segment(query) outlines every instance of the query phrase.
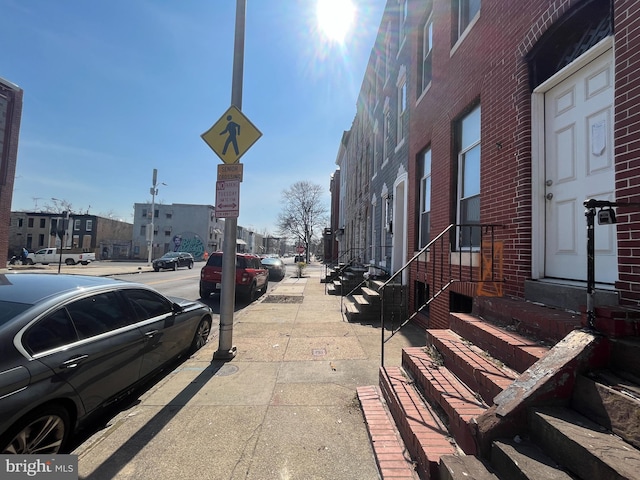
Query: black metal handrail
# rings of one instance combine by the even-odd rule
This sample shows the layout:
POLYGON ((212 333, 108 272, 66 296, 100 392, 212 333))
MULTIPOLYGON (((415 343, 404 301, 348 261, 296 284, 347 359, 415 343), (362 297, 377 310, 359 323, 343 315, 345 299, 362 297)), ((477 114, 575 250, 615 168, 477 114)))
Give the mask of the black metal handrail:
MULTIPOLYGON (((363 248, 351 248, 353 249, 346 250, 339 254, 337 259, 333 262, 325 263, 324 270, 324 277, 326 280, 330 276, 329 272, 332 271, 334 277, 340 277, 348 267, 352 266, 354 263, 362 261, 362 252, 366 250, 363 248)), ((326 296, 327 293, 327 284, 325 280, 324 292, 326 296)), ((340 292, 342 295, 342 288, 340 292)))
POLYGON ((585 216, 587 220, 587 301, 586 310, 588 327, 595 330, 595 259, 595 223, 596 209, 599 208, 598 219, 600 224, 616 224, 617 222, 613 207, 640 207, 640 203, 628 202, 614 202, 606 200, 587 199, 583 203, 585 210, 585 216))
POLYGON ((504 226, 491 224, 451 224, 423 247, 382 285, 379 290, 381 301, 381 365, 384 365, 384 345, 388 341, 407 324, 411 321, 433 301, 448 289, 453 283, 460 282, 478 283, 483 282, 504 282, 503 278, 497 279, 493 266, 496 257, 495 240, 495 229, 504 226), (426 295, 423 303, 409 314, 407 305, 408 292, 403 280, 404 272, 416 263, 419 274, 421 262, 425 265, 423 273, 430 276, 433 291, 426 295), (478 265, 474 265, 474 254, 479 253, 482 257, 485 247, 484 235, 490 232, 490 255, 491 273, 487 275, 485 263, 481 258, 478 265), (387 323, 385 303, 390 296, 392 301, 390 335, 386 334, 387 323), (453 238, 457 238, 455 250, 458 254, 457 268, 453 267, 451 260, 453 238), (396 303, 397 295, 395 290, 399 287, 400 309, 396 303), (402 316, 397 326, 395 320, 396 315, 402 316), (479 241, 479 245, 472 244, 475 236, 479 241), (392 288, 391 295, 387 293, 386 288, 392 288), (468 257, 468 262, 464 261, 465 253, 468 257), (419 260, 425 255, 424 261, 419 260))

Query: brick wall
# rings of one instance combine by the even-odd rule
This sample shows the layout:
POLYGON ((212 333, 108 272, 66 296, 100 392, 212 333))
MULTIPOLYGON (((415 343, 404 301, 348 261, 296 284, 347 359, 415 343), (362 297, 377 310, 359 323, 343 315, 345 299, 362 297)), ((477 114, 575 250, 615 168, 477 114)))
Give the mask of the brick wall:
MULTIPOLYGON (((532 128, 529 70, 524 57, 554 22, 579 0, 483 1, 479 19, 456 49, 452 49, 451 2, 433 0, 434 31, 433 36, 433 79, 426 93, 419 92, 415 74, 411 78, 409 89, 410 101, 409 190, 409 252, 417 250, 419 219, 418 205, 419 195, 416 161, 421 151, 430 146, 432 155, 431 237, 435 236, 455 221, 457 152, 454 141, 456 122, 478 103, 482 107, 481 134, 481 223, 498 224, 507 227, 497 235, 504 243, 505 294, 520 297, 524 296, 524 281, 532 276, 532 128)), ((616 121, 640 115, 638 101, 640 81, 636 74, 640 57, 627 54, 617 57, 616 91, 636 87, 635 94, 616 94, 616 121)), ((634 185, 626 190, 630 195, 640 194, 640 185, 632 180, 640 176, 640 161, 633 159, 635 150, 640 152, 640 136, 629 125, 640 124, 637 119, 623 127, 617 126, 616 155, 628 154, 627 169, 618 173, 619 188, 627 182, 634 185)), ((640 27, 640 5, 631 1, 615 1, 616 52, 622 48, 637 52, 640 40, 624 33, 640 27)), ((627 258, 621 260, 627 272, 618 287, 640 297, 638 276, 632 274, 633 266, 640 263, 633 254, 640 251, 640 229, 625 227, 619 235, 621 243, 628 239, 627 258)), ((417 66, 421 60, 419 53, 420 37, 426 16, 425 2, 413 1, 411 5, 411 14, 415 21, 412 45, 412 63, 417 66)), ((447 325, 448 295, 441 295, 431 307, 432 322, 438 326, 447 325)), ((410 303, 414 294, 410 291, 410 303)))
MULTIPOLYGON (((616 163, 616 200, 620 202, 640 202, 640 78, 638 74, 640 67, 640 38, 637 33, 640 26, 640 3, 632 0, 615 0, 614 4, 616 89, 615 94, 615 128, 614 132, 616 163)), ((623 303, 638 305, 640 298, 640 207, 618 208, 619 281, 616 286, 620 290, 623 303)))
POLYGON ((3 148, 0 148, 0 255, 6 258, 9 254, 9 230, 12 198, 16 168, 19 134, 22 110, 23 91, 14 85, 0 80, 0 95, 8 99, 9 103, 4 130, 5 135, 3 148))

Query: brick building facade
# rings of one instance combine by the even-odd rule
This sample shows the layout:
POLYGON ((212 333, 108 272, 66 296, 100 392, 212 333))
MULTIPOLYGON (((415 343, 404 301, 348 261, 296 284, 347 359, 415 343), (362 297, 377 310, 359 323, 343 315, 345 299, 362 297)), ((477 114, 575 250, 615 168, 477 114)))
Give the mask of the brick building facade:
MULTIPOLYGON (((393 273, 437 235, 447 232, 447 262, 436 266, 425 257, 408 270, 409 305, 414 305, 427 292, 435 290, 432 278, 463 261, 456 258, 464 250, 477 279, 483 265, 501 276, 499 294, 572 310, 584 308, 588 273, 587 230, 584 201, 590 198, 613 203, 618 223, 594 225, 596 303, 636 305, 640 297, 640 278, 636 253, 640 245, 640 198, 638 148, 640 141, 637 68, 640 61, 640 41, 633 33, 640 22, 640 3, 621 0, 534 0, 524 3, 505 0, 388 0, 360 92, 356 115, 350 130, 343 135, 337 161, 341 174, 340 223, 344 231, 339 250, 366 247, 362 260, 381 265, 393 273), (491 244, 499 247, 499 256, 486 263, 480 232, 493 225, 491 244), (368 190, 368 203, 361 200, 368 190)), ((447 294, 439 296, 420 318, 427 326, 447 327, 448 311, 469 309, 481 289, 464 281, 452 284, 447 294)))
POLYGON ((17 160, 18 142, 21 119, 23 91, 18 87, 0 77, 0 251, 4 256, 9 250, 9 230, 13 190, 17 160))

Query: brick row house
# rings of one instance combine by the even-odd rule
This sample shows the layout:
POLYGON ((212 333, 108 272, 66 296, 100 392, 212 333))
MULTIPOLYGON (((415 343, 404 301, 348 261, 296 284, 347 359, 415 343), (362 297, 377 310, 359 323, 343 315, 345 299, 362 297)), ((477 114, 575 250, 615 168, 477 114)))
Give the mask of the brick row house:
MULTIPOLYGON (((403 350, 401 367, 385 366, 383 355, 379 389, 358 390, 373 441, 382 427, 366 415, 372 399, 383 396, 420 478, 440 478, 462 452, 494 467, 497 478, 516 478, 498 471, 495 450, 503 448, 499 436, 535 439, 535 412, 529 421, 523 411, 548 404, 584 416, 621 436, 627 444, 607 447, 632 451, 630 465, 640 465, 639 440, 594 407, 584 405, 585 391, 606 389, 593 380, 597 367, 613 369, 607 378, 638 378, 638 344, 621 339, 639 337, 640 272, 636 256, 640 245, 639 125, 640 3, 621 0, 388 0, 358 99, 356 115, 350 130, 343 135, 337 161, 341 174, 339 217, 344 234, 338 237, 341 252, 362 251, 361 261, 386 268, 391 278, 382 291, 398 282, 407 292, 403 299, 410 327, 426 331, 426 346, 403 350), (509 379, 490 388, 482 376, 495 367, 494 378, 509 379), (525 352, 539 352, 521 364, 517 360, 525 352), (428 436, 442 430, 442 444, 428 436), (531 373, 537 368, 545 370, 544 378, 531 373), (627 359, 616 364, 618 354, 627 359)), ((589 479, 587 453, 576 454, 577 465, 567 465, 555 456, 561 446, 546 449, 559 471, 589 479)), ((635 419, 640 408, 640 387, 632 381, 633 402, 627 407, 635 419)))
POLYGON ((22 112, 23 90, 9 81, 0 78, 0 252, 7 253, 9 249, 9 230, 13 189, 17 160, 19 134, 22 112))

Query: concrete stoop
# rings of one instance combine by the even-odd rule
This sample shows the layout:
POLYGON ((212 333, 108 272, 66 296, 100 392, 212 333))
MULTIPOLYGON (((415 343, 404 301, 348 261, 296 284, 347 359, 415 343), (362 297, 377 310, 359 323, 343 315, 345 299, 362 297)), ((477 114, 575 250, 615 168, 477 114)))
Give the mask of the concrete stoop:
MULTIPOLYGON (((468 314, 452 313, 448 330, 427 330, 428 346, 403 348, 401 366, 380 368, 380 397, 377 401, 389 412, 402 441, 415 465, 415 473, 422 479, 445 480, 576 479, 640 478, 640 394, 639 377, 640 339, 611 339, 589 331, 575 329, 580 316, 566 316, 557 311, 552 314, 561 325, 549 328, 548 320, 535 320, 532 306, 528 303, 523 314, 510 300, 504 318, 516 312, 530 324, 546 325, 554 335, 545 334, 538 340, 533 339, 531 327, 519 333, 512 325, 498 325, 468 314), (566 329, 569 333, 552 347, 546 346, 552 337, 566 329)), ((368 416, 359 390, 368 428, 376 422, 368 416)), ((381 473, 383 479, 404 477, 388 477, 381 473)))

